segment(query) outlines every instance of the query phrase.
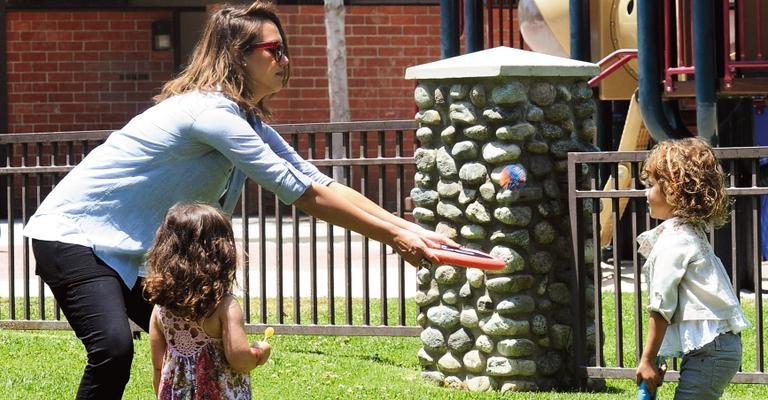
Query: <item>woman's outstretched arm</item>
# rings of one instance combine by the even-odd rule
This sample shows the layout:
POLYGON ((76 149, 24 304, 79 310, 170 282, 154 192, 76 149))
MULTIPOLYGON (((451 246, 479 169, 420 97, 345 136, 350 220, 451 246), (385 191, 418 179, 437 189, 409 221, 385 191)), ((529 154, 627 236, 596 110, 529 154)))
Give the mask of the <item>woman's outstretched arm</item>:
POLYGON ((452 247, 457 247, 460 245, 446 236, 424 228, 414 223, 399 217, 384 209, 357 191, 349 187, 334 181, 329 187, 340 194, 356 206, 366 212, 376 217, 391 223, 399 227, 413 232, 421 236, 423 240, 431 242, 429 245, 436 247, 440 244, 445 244, 452 247))
MULTIPOLYGON (((426 259, 431 262, 437 262, 436 257, 432 253, 425 237, 399 225, 389 217, 377 212, 371 213, 346 197, 347 192, 343 190, 335 190, 339 185, 332 185, 328 187, 313 183, 294 204, 298 208, 309 214, 332 224, 352 230, 370 238, 389 245, 408 263, 417 266, 422 259, 426 259)), ((391 215, 385 211, 384 214, 391 215)))

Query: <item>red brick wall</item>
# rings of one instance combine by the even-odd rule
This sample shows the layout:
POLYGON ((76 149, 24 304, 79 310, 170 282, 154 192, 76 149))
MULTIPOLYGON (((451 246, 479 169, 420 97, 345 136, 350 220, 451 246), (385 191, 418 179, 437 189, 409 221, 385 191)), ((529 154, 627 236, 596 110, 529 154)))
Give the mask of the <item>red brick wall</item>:
POLYGON ((131 117, 151 104, 151 98, 173 73, 173 54, 169 51, 151 51, 151 23, 155 20, 172 18, 169 12, 24 11, 8 11, 7 47, 9 132, 36 132, 105 129, 117 128, 125 124, 131 117))
MULTIPOLYGON (((413 118, 415 111, 413 99, 414 81, 404 80, 405 68, 440 59, 440 33, 439 6, 347 6, 345 19, 349 97, 352 120, 384 120, 413 118)), ((292 76, 289 86, 271 100, 276 123, 329 121, 329 110, 324 13, 323 6, 304 5, 300 6, 279 6, 279 13, 288 37, 291 52, 292 76)))
MULTIPOLYGON (((151 23, 156 20, 171 20, 171 13, 166 11, 113 12, 97 11, 8 11, 7 47, 9 132, 39 132, 120 128, 133 116, 152 104, 151 98, 173 74, 173 52, 151 50, 151 23)), ((353 120, 410 119, 414 115, 413 92, 414 82, 404 79, 405 67, 438 60, 440 56, 439 6, 346 6, 349 101, 353 120)), ((280 5, 279 12, 289 38, 293 75, 289 86, 270 101, 276 123, 324 122, 329 120, 329 104, 327 88, 324 11, 322 6, 294 6, 280 5)))

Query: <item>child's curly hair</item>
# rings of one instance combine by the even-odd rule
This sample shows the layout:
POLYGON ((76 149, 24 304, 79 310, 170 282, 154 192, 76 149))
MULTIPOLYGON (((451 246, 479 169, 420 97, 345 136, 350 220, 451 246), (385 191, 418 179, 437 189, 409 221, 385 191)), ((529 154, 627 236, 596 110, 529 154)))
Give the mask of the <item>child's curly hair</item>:
POLYGON ((705 223, 717 228, 726 224, 730 210, 730 201, 725 191, 725 175, 711 147, 705 140, 696 137, 663 141, 654 146, 644 163, 641 174, 641 179, 645 185, 654 184, 660 185, 674 216, 691 223, 705 223))
POLYGON ((222 299, 231 292, 236 273, 237 253, 231 224, 228 216, 218 208, 202 203, 178 203, 169 209, 163 222, 158 229, 154 243, 147 256, 148 275, 145 280, 144 291, 147 300, 167 308, 180 317, 198 321, 211 314, 222 299))

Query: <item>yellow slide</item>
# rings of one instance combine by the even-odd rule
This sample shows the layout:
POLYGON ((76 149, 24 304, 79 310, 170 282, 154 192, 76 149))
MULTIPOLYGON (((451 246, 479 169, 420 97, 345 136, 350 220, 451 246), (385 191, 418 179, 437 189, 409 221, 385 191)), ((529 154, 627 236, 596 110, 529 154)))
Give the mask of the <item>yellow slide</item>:
MULTIPOLYGON (((617 151, 629 151, 642 150, 646 149, 650 138, 649 132, 644 126, 636 94, 631 97, 624 127, 622 133, 617 151)), ((608 198, 603 198, 601 202, 600 222, 601 226, 600 238, 601 246, 605 246, 610 243, 613 235, 612 203, 612 199, 608 198)), ((618 166, 618 190, 629 189, 632 179, 630 168, 629 164, 623 163, 618 166)), ((619 208, 618 217, 620 218, 626 207, 628 199, 622 197, 619 201, 619 208)), ((614 184, 612 175, 606 183, 604 190, 613 190, 614 184)))

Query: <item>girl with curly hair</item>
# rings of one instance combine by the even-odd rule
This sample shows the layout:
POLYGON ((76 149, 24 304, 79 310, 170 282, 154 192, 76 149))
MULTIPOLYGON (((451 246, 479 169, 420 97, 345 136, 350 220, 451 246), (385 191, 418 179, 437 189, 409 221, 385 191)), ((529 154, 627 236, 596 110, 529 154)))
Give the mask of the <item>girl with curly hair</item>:
POLYGON ((155 305, 150 318, 149 334, 154 371, 153 384, 159 399, 251 399, 249 371, 265 363, 270 356, 271 348, 267 342, 257 342, 251 347, 246 338, 242 308, 232 293, 236 269, 236 248, 232 229, 228 216, 217 208, 201 203, 179 203, 170 209, 157 232, 155 242, 148 254, 147 265, 149 270, 144 285, 145 297, 155 305))
POLYGON ((723 170, 709 145, 699 137, 659 142, 651 151, 642 168, 641 178, 646 186, 646 196, 651 217, 664 221, 659 226, 638 235, 639 251, 646 259, 643 269, 649 289, 649 310, 648 336, 636 372, 637 383, 645 382, 650 392, 654 392, 663 380, 663 371, 656 362, 657 357, 682 357, 679 382, 674 399, 719 399, 727 385, 740 367, 742 350, 739 332, 750 326, 740 306, 739 301, 721 261, 715 254, 706 234, 709 230, 723 225, 727 220, 730 204, 725 188, 723 170))

